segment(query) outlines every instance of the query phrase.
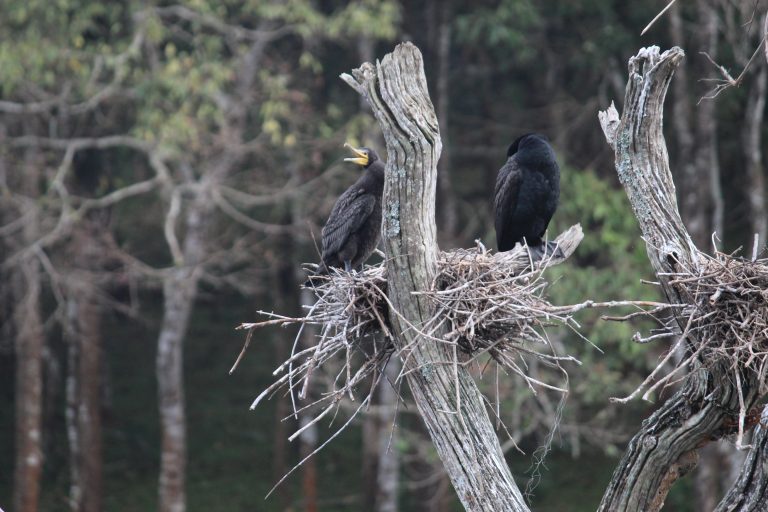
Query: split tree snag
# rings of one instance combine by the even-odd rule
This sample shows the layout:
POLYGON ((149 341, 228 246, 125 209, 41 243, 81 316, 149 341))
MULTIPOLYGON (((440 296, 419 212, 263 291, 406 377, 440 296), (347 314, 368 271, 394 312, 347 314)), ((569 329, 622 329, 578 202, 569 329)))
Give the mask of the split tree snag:
MULTIPOLYGON (((662 127, 664 97, 672 77, 684 54, 680 48, 675 47, 661 54, 657 46, 643 49, 629 61, 629 79, 621 118, 613 105, 598 116, 609 143, 615 151, 616 169, 640 225, 650 261, 669 303, 689 305, 694 311, 697 306, 685 287, 674 281, 669 275, 682 272, 697 274, 704 264, 704 258, 692 241, 679 215, 662 127)), ((650 512, 660 510, 670 488, 678 478, 695 466, 698 448, 710 441, 732 433, 734 421, 742 410, 750 410, 759 397, 757 380, 752 372, 737 369, 736 380, 727 364, 703 364, 698 358, 677 392, 643 423, 641 429, 633 438, 606 491, 599 510, 603 511, 650 512)), ((696 330, 687 334, 686 346, 690 354, 705 341, 696 330)), ((675 319, 684 333, 688 317, 682 309, 674 308, 675 319)), ((724 339, 725 344, 736 340, 724 339)))
MULTIPOLYGON (((390 316, 398 349, 408 348, 403 354, 407 380, 420 413, 462 504, 469 511, 528 511, 527 507, 511 475, 479 391, 465 368, 443 363, 453 360, 453 347, 419 336, 412 326, 420 326, 432 316, 433 306, 425 296, 412 293, 430 289, 436 272, 438 249, 436 241, 435 211, 436 167, 442 147, 437 120, 428 92, 421 53, 412 43, 402 43, 375 65, 368 63, 341 77, 368 101, 383 131, 388 154, 383 206, 384 214, 382 234, 387 260, 388 295, 395 309, 390 316)), ((440 339, 441 331, 432 334, 440 339)))

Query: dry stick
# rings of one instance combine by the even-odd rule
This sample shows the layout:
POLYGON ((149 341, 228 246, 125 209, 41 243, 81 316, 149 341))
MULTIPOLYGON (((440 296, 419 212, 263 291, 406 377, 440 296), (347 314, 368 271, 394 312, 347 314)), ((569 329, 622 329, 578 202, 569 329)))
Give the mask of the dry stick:
POLYGON ((345 423, 333 434, 324 442, 309 454, 305 457, 283 476, 270 490, 265 497, 265 500, 272 494, 281 483, 305 462, 321 450, 338 436, 348 426, 370 399, 370 396, 365 399, 345 423))
POLYGON ((672 5, 677 1, 675 0, 671 0, 667 5, 667 6, 662 9, 648 24, 641 32, 641 36, 645 34, 652 26, 666 11, 670 9, 672 5))
POLYGON ((724 78, 720 80, 716 79, 706 79, 702 81, 724 82, 719 84, 707 95, 701 98, 697 104, 706 99, 714 99, 725 90, 731 87, 736 87, 740 86, 751 64, 765 44, 768 33, 763 35, 759 44, 737 78, 735 80, 724 67, 718 64, 705 52, 699 52, 703 55, 718 69, 724 78))

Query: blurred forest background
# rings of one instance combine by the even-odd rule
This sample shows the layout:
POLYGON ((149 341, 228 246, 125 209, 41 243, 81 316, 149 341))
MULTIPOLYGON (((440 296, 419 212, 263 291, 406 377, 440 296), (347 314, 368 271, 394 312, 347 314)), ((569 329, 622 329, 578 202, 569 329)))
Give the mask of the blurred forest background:
MULTIPOLYGON (((494 180, 510 142, 523 132, 538 131, 551 138, 563 170, 561 203, 549 235, 580 221, 587 236, 571 260, 551 273, 553 302, 657 298, 643 244, 597 121, 597 109, 623 100, 627 59, 644 45, 680 46, 688 53, 670 88, 665 129, 683 217, 700 248, 711 248, 713 231, 722 249, 751 251, 754 232, 766 241, 765 107, 768 67, 762 49, 737 86, 707 100, 723 75, 706 55, 738 76, 761 43, 768 2, 755 0, 681 0, 643 36, 639 32, 668 2, 509 0, 465 2, 429 0, 190 0, 181 4, 160 1, 4 0, 0 22, 0 455, 0 508, 18 511, 198 511, 461 510, 413 407, 401 406, 392 431, 395 390, 386 385, 367 414, 264 499, 279 477, 331 435, 350 413, 345 403, 334 423, 323 422, 290 444, 286 438, 299 427, 282 395, 249 412, 250 402, 271 382, 273 369, 288 355, 295 331, 261 331, 236 373, 227 375, 244 339, 236 324, 257 319, 258 309, 294 315, 313 298, 298 288, 305 278, 300 263, 317 261, 316 239, 337 195, 356 179, 360 170, 342 162, 344 141, 385 149, 375 121, 357 96, 337 75, 385 54, 399 41, 411 40, 421 48, 445 146, 439 168, 438 225, 441 247, 472 246, 477 238, 494 247, 490 206, 494 180)), ((599 321, 599 311, 581 314, 582 331, 603 353, 569 332, 552 330, 551 338, 585 363, 571 372, 571 392, 532 503, 534 510, 594 510, 626 441, 654 404, 611 405, 609 397, 629 394, 670 344, 636 345, 630 336, 642 326, 599 321)), ((524 455, 501 433, 516 478, 521 486, 536 475, 528 468, 556 419, 559 395, 533 395, 518 381, 501 375, 498 386, 501 416, 524 455)), ((675 487, 667 505, 674 510, 712 510, 740 456, 724 444, 707 448, 699 468, 675 487)), ((495 400, 495 379, 481 380, 495 400)))

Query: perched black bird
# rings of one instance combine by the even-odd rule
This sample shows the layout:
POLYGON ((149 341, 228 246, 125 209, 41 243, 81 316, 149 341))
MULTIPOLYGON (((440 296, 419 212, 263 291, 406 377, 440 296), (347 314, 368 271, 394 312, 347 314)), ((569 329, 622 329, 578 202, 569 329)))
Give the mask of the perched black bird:
POLYGON ((316 274, 327 274, 330 267, 343 268, 347 271, 360 268, 376 248, 380 239, 382 216, 382 199, 385 166, 375 151, 369 148, 355 148, 348 146, 356 156, 344 160, 363 166, 365 173, 338 198, 322 231, 322 262, 316 274))
POLYGON ((531 248, 544 248, 542 238, 558 204, 560 171, 553 150, 544 136, 537 134, 526 134, 515 140, 509 148, 507 153, 508 159, 497 175, 494 201, 495 227, 499 252, 513 249, 516 243, 525 241, 531 248))

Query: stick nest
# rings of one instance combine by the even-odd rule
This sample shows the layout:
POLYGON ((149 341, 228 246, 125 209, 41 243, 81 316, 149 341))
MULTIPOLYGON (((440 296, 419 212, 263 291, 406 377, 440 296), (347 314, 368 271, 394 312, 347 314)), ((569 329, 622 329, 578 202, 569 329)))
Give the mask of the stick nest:
MULTIPOLYGON (((546 282, 542 275, 545 268, 563 261, 572 254, 583 237, 581 226, 575 225, 548 244, 543 252, 535 257, 528 248, 519 246, 508 252, 492 254, 480 242, 474 249, 460 249, 440 254, 432 290, 422 292, 435 302, 435 315, 422 326, 410 326, 426 338, 453 345, 471 358, 487 353, 504 368, 521 376, 533 390, 536 385, 563 392, 567 389, 548 384, 527 376, 525 359, 532 356, 558 368, 562 361, 578 362, 574 357, 557 355, 546 337, 543 327, 558 322, 574 327, 573 312, 593 305, 589 303, 572 306, 553 306, 545 297, 546 282)), ((300 398, 305 397, 313 372, 333 359, 341 362, 342 370, 338 372, 331 390, 319 400, 333 406, 345 395, 354 398, 355 388, 369 377, 373 377, 373 386, 380 378, 387 360, 396 351, 388 315, 398 314, 386 295, 386 265, 382 263, 351 273, 336 271, 312 288, 317 300, 303 317, 294 318, 266 312, 259 312, 271 319, 262 322, 241 324, 240 328, 249 330, 245 345, 232 370, 237 366, 249 343, 254 330, 269 325, 301 325, 290 358, 273 372, 280 377, 254 401, 252 407, 281 388, 297 391, 300 398), (302 347, 298 346, 303 330, 311 325, 319 333, 302 347)), ((454 364, 467 364, 455 357, 454 364)), ((411 347, 403 347, 406 353, 411 347)))
POLYGON ((741 382, 753 376, 757 381, 761 395, 768 392, 767 374, 768 370, 768 259, 746 259, 716 251, 713 257, 699 252, 697 267, 674 273, 659 274, 660 279, 667 279, 670 285, 678 290, 686 304, 670 305, 679 308, 676 325, 664 337, 676 336, 677 340, 666 356, 630 396, 613 401, 626 402, 642 393, 646 401, 654 391, 679 381, 693 369, 721 365, 731 371, 740 400, 737 446, 741 447, 747 414, 741 382), (674 362, 675 353, 685 355, 674 362))
POLYGON ((753 372, 758 379, 761 394, 768 392, 766 373, 768 369, 768 259, 750 260, 716 252, 714 256, 700 255, 702 263, 696 271, 669 276, 670 284, 681 288, 695 306, 688 311, 688 323, 685 330, 696 335, 697 344, 693 353, 706 365, 725 362, 735 370, 753 372))

